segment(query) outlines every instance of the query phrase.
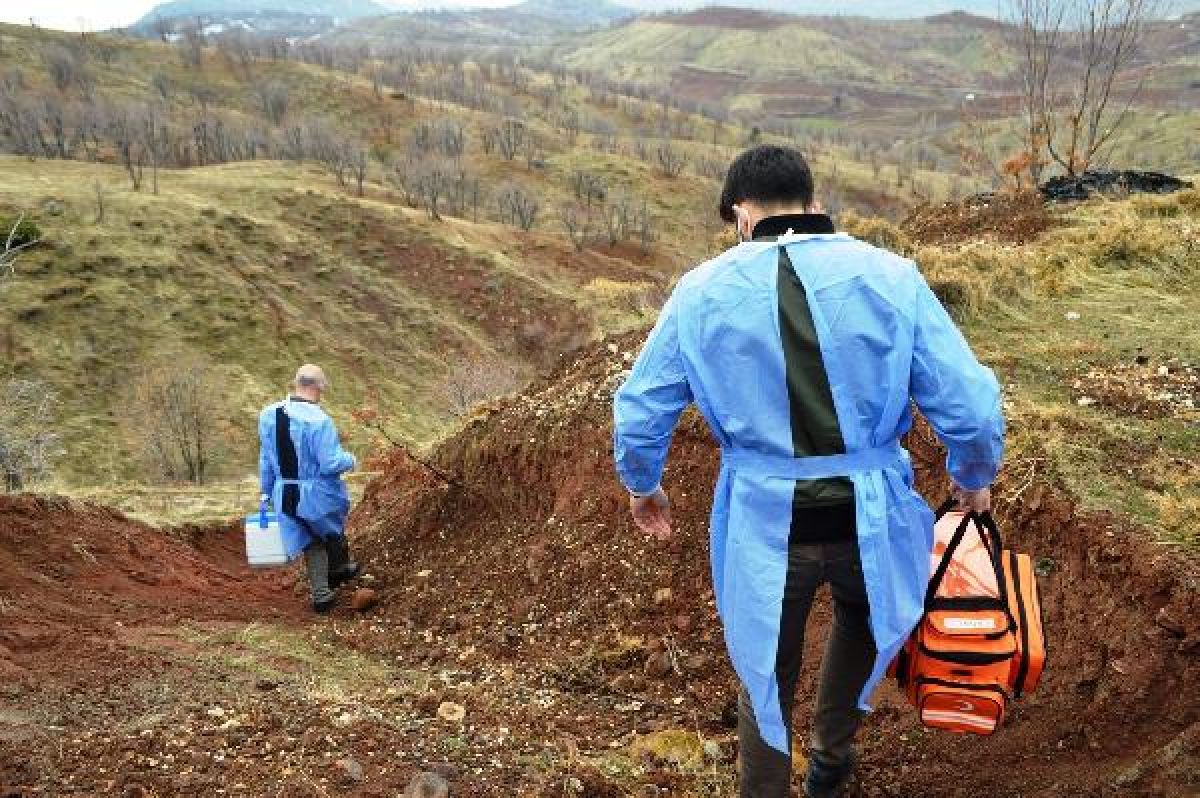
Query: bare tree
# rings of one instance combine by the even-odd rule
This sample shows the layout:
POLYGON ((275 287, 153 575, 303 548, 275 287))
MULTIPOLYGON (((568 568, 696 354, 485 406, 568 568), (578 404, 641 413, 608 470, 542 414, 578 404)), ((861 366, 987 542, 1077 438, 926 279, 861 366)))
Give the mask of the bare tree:
POLYGON ((531 230, 536 223, 537 218, 540 208, 540 203, 535 194, 524 187, 514 183, 509 183, 501 187, 496 194, 496 199, 502 218, 505 222, 518 226, 525 231, 531 230))
POLYGON ((604 202, 608 192, 608 187, 606 182, 601 176, 586 170, 575 170, 570 177, 569 183, 576 199, 588 207, 604 202))
POLYGON ((42 53, 42 60, 47 72, 55 86, 60 92, 64 92, 76 85, 83 86, 88 81, 87 71, 79 55, 71 50, 61 46, 54 46, 49 48, 42 53))
POLYGON ((559 220, 568 234, 577 251, 582 252, 592 240, 595 232, 595 216, 592 208, 576 203, 564 203, 559 212, 559 220))
POLYGON ((527 149, 530 133, 524 122, 514 118, 505 118, 500 125, 492 129, 491 134, 495 147, 506 160, 513 160, 527 149))
POLYGON ((15 379, 0 385, 0 477, 6 492, 22 490, 30 481, 47 477, 51 472, 53 463, 62 453, 60 436, 57 430, 59 402, 57 394, 42 381, 15 379))
POLYGON ((196 20, 183 25, 180 32, 181 36, 177 43, 184 65, 198 70, 203 67, 205 36, 200 22, 196 20))
POLYGON ((261 111, 276 127, 282 123, 288 111, 290 94, 287 86, 277 80, 259 82, 255 87, 255 91, 261 111))
POLYGON ((1161 15, 1161 0, 1005 0, 1019 43, 1026 145, 1031 158, 1030 167, 1034 180, 1040 180, 1044 164, 1053 160, 1071 177, 1085 171, 1124 125, 1145 81, 1145 72, 1118 102, 1119 85, 1134 65, 1149 24, 1161 15))
POLYGON ((625 241, 636 226, 638 209, 630 195, 622 192, 616 195, 603 209, 603 219, 607 241, 611 247, 625 241))
POLYGON ((477 357, 460 360, 443 378, 439 391, 451 413, 456 417, 466 416, 480 402, 515 391, 519 386, 518 377, 514 369, 499 359, 477 357))
POLYGON ((109 134, 130 179, 133 191, 140 191, 144 176, 144 169, 149 156, 139 111, 129 106, 123 106, 114 110, 110 120, 109 134))
POLYGON ((104 222, 106 209, 105 200, 105 191, 103 185, 97 180, 93 184, 96 207, 96 213, 94 221, 97 225, 104 222))
POLYGON ((678 177, 683 171, 687 163, 686 155, 672 144, 671 140, 663 139, 656 150, 656 158, 663 175, 670 178, 678 177))
POLYGON ((224 395, 221 386, 210 368, 200 361, 179 363, 174 363, 148 368, 136 385, 134 398, 139 422, 138 432, 142 439, 148 456, 164 479, 183 479, 202 485, 210 475, 218 443, 219 411, 224 395))

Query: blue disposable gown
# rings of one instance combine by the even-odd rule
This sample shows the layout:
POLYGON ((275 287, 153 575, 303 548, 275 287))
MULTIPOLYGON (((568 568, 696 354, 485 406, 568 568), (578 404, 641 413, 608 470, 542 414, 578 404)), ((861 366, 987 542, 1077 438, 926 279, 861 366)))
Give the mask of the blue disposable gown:
POLYGON ((915 401, 948 449, 947 467, 957 484, 974 490, 992 483, 1002 458, 1004 430, 999 387, 993 373, 981 365, 912 262, 843 234, 787 235, 775 241, 745 242, 683 276, 614 401, 614 451, 618 474, 631 492, 648 493, 659 484, 673 431, 681 412, 694 401, 723 451, 711 518, 711 561, 715 595, 732 663, 751 697, 763 738, 778 751, 789 751, 775 671, 795 480, 847 475, 854 484, 858 540, 878 658, 860 698, 862 709, 920 616, 930 572, 933 515, 914 488, 910 458, 897 441, 912 426, 910 399, 915 401), (780 336, 777 283, 780 246, 784 246, 806 291, 846 451, 842 456, 794 458, 784 353, 780 336))
POLYGON ((263 493, 270 496, 285 532, 285 538, 300 541, 302 547, 311 543, 314 535, 323 538, 343 535, 350 504, 348 491, 340 476, 353 469, 356 463, 354 456, 343 449, 333 421, 320 406, 314 403, 290 399, 264 407, 259 419, 260 451, 260 482, 263 493), (276 411, 280 407, 284 408, 289 420, 290 435, 297 455, 299 500, 294 518, 283 512, 283 489, 288 482, 281 475, 276 439, 276 411))

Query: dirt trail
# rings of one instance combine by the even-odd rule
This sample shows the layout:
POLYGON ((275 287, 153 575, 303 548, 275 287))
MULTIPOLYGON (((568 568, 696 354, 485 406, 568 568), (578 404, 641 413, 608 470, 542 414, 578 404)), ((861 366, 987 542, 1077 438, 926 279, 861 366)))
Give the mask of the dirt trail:
MULTIPOLYGON (((726 741, 733 684, 721 646, 707 575, 706 516, 717 456, 700 419, 687 416, 677 437, 665 484, 674 496, 678 541, 660 549, 629 528, 622 493, 610 473, 610 399, 641 338, 632 334, 587 354, 521 397, 490 408, 440 450, 440 465, 461 475, 467 489, 435 484, 399 457, 369 491, 355 519, 375 565, 390 581, 384 598, 404 607, 412 622, 440 629, 450 651, 456 639, 473 639, 492 657, 555 675, 572 690, 608 698, 608 712, 580 724, 564 719, 558 728, 585 749, 629 733, 682 727, 726 741), (666 650, 673 668, 658 677, 656 652, 666 650)), ((1173 796, 1200 795, 1200 611, 1196 568, 1111 517, 1080 515, 1050 484, 1026 485, 1018 501, 1003 503, 998 510, 1013 546, 1034 553, 1039 562, 1051 656, 1048 675, 1037 693, 1016 707, 1002 734, 987 740, 923 732, 893 687, 886 688, 864 734, 863 795, 927 796, 1136 795, 1173 796)), ((943 495, 940 454, 927 432, 910 437, 922 490, 931 498, 943 495)), ((809 665, 821 649, 826 606, 810 626, 809 665)))
POLYGON ((80 650, 111 641, 120 627, 150 622, 165 624, 183 618, 215 620, 285 617, 289 603, 279 599, 290 591, 291 580, 279 573, 254 573, 245 566, 240 533, 236 527, 182 527, 165 533, 129 519, 115 510, 54 497, 20 496, 0 499, 0 629, 0 670, 13 679, 62 667, 77 668, 80 650), (90 645, 81 647, 81 637, 86 637, 90 645))

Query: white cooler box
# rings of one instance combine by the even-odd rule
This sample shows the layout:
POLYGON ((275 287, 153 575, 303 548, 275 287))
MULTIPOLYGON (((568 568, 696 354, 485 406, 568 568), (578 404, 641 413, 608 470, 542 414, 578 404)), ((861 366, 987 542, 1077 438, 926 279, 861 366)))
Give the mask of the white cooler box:
POLYGON ((251 567, 274 567, 287 565, 298 557, 302 550, 302 542, 297 534, 286 531, 279 523, 277 514, 263 510, 257 513, 247 515, 245 521, 245 540, 247 560, 251 567))

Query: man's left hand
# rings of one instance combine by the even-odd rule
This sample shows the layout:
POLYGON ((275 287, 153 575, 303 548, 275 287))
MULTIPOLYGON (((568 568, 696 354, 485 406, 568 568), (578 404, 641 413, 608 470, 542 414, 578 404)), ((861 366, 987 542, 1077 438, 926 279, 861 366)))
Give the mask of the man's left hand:
POLYGON ((654 492, 648 495, 640 497, 631 495, 630 500, 631 513, 634 521, 645 533, 652 534, 658 541, 667 541, 671 539, 672 535, 670 512, 670 502, 664 490, 660 487, 654 492))

